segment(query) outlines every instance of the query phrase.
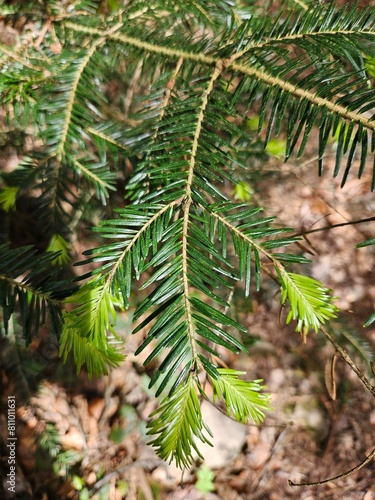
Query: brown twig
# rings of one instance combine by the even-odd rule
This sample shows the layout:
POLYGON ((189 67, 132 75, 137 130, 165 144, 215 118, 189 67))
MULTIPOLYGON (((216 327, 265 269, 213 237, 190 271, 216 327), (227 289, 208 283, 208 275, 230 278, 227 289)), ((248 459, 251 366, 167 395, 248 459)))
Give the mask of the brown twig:
POLYGON ((291 486, 311 486, 320 485, 333 481, 347 477, 352 474, 356 472, 369 463, 375 455, 375 447, 368 456, 358 465, 346 472, 330 478, 321 481, 304 483, 295 483, 290 480, 288 480, 288 484, 291 486))
POLYGON ((373 216, 368 218, 355 220, 346 222, 329 225, 324 226, 320 228, 313 229, 304 231, 293 235, 295 237, 300 236, 304 236, 304 235, 332 229, 349 225, 354 225, 368 222, 372 222, 375 221, 375 216, 373 216))
POLYGON ((323 327, 319 328, 323 334, 335 348, 344 360, 351 368, 366 387, 375 398, 375 386, 372 385, 368 379, 352 360, 345 350, 341 347, 331 334, 323 327))
MULTIPOLYGON (((335 348, 336 350, 355 373, 372 395, 375 397, 375 386, 372 385, 368 379, 363 373, 355 364, 347 353, 337 342, 327 330, 323 327, 319 328, 323 334, 335 348)), ((358 465, 346 472, 330 478, 320 481, 315 482, 299 483, 295 483, 290 480, 288 482, 290 486, 312 486, 325 484, 329 482, 344 478, 356 472, 369 463, 375 455, 375 447, 370 454, 358 465)))
POLYGON ((325 378, 327 390, 332 400, 336 400, 336 388, 335 371, 337 359, 337 352, 336 350, 331 360, 330 366, 329 369, 326 368, 325 378))

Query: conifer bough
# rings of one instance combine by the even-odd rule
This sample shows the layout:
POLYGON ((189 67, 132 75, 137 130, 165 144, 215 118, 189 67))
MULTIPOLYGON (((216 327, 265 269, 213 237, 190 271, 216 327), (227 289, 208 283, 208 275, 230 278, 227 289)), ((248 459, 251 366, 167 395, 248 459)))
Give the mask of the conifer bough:
POLYGON ((236 2, 212 1, 101 2, 90 0, 64 3, 50 0, 41 12, 39 2, 23 2, 22 7, 2 6, 2 20, 9 25, 24 17, 37 35, 32 43, 25 43, 27 32, 20 32, 13 46, 0 45, 0 78, 1 104, 6 113, 5 136, 9 128, 26 131, 31 145, 12 171, 1 174, 0 204, 5 211, 17 210, 17 202, 24 194, 37 200, 37 223, 49 240, 42 253, 21 245, 12 251, 7 241, 0 248, 0 297, 4 332, 15 310, 20 310, 24 334, 28 343, 46 320, 60 339, 60 353, 65 361, 72 351, 78 372, 84 364, 91 376, 105 374, 123 360, 122 341, 116 329, 116 311, 134 307, 135 334, 145 333, 135 354, 146 352, 145 364, 158 360, 150 384, 162 400, 147 426, 152 445, 163 459, 176 461, 179 467, 189 467, 199 452, 197 441, 210 442, 210 431, 201 417, 200 401, 211 392, 214 400, 223 402, 229 415, 241 422, 261 423, 271 404, 261 380, 245 381, 243 372, 221 366, 222 347, 237 353, 246 352, 243 342, 248 330, 234 318, 230 300, 235 286, 248 297, 270 276, 279 283, 281 303, 289 308, 287 322, 296 322, 296 331, 305 335, 337 315, 330 291, 318 281, 297 272, 308 259, 297 253, 292 229, 281 227, 250 200, 251 188, 243 191, 255 161, 261 171, 262 148, 279 133, 285 137, 285 157, 302 155, 314 125, 319 128, 319 173, 323 167, 324 153, 333 137, 337 142, 334 174, 345 184, 355 159, 359 160, 358 176, 362 177, 375 150, 374 90, 372 66, 375 44, 375 8, 336 8, 334 3, 322 6, 298 1, 276 18, 236 2), (56 265, 68 266, 79 230, 97 217, 101 220, 93 229, 103 243, 85 252, 84 263, 92 269, 73 284, 60 278, 56 265), (258 133, 263 133, 263 145, 247 125, 252 112, 258 114, 258 133), (114 195, 120 180, 125 183, 125 202, 114 195), (135 304, 136 290, 145 291, 141 303, 135 304), (113 210, 110 216, 99 211, 107 203, 113 210), (121 93, 111 91, 115 81, 121 93), (98 4, 108 4, 102 12, 98 4))

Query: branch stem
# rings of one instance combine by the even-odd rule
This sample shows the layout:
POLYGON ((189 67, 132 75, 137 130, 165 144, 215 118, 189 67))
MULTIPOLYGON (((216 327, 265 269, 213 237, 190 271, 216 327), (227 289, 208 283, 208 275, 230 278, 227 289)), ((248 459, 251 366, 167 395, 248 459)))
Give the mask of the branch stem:
POLYGON ((294 237, 303 236, 309 234, 325 231, 332 229, 349 225, 355 225, 368 222, 372 222, 375 221, 375 216, 373 216, 368 218, 355 220, 331 225, 327 225, 320 228, 313 229, 304 231, 293 235, 294 237))
POLYGON ((358 377, 373 396, 375 397, 375 386, 372 385, 368 379, 360 369, 355 364, 347 353, 334 338, 325 328, 321 326, 320 330, 323 334, 335 348, 337 351, 358 377))
POLYGON ((288 479, 288 484, 291 486, 312 486, 325 484, 329 482, 345 478, 356 472, 362 468, 370 462, 375 456, 375 447, 368 456, 358 465, 346 472, 330 478, 320 481, 315 482, 299 483, 295 483, 288 479))
MULTIPOLYGON (((349 110, 345 106, 333 102, 331 98, 320 97, 314 93, 299 87, 286 80, 270 74, 263 70, 250 66, 244 64, 236 63, 229 59, 226 67, 243 74, 255 78, 269 86, 277 88, 301 99, 305 99, 314 105, 324 107, 333 113, 340 115, 342 118, 364 126, 366 129, 375 130, 375 120, 369 119, 359 113, 349 110)), ((153 54, 157 54, 176 59, 182 59, 211 66, 217 66, 222 60, 202 53, 197 53, 176 49, 162 45, 154 44, 132 37, 127 36, 123 34, 107 34, 102 30, 84 26, 68 21, 64 25, 72 30, 108 38, 140 49, 153 54)), ((374 32, 364 33, 374 35, 374 32)))
POLYGON ((190 301, 190 297, 188 271, 188 239, 190 216, 190 209, 193 202, 192 197, 192 187, 194 175, 194 169, 196 161, 196 156, 205 113, 210 95, 214 87, 215 82, 222 72, 222 65, 216 65, 207 87, 203 95, 194 135, 188 170, 188 175, 187 179, 185 201, 183 215, 182 244, 182 270, 185 306, 188 325, 188 331, 192 352, 192 356, 195 362, 199 361, 195 343, 195 333, 190 301))

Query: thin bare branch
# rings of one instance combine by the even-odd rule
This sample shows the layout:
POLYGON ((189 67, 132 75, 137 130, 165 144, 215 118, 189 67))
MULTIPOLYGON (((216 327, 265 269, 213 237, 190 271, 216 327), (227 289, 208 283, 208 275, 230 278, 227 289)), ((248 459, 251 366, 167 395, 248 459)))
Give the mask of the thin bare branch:
POLYGON ((299 483, 295 483, 288 479, 288 484, 291 486, 312 486, 325 484, 329 482, 338 480, 349 476, 356 472, 362 468, 366 465, 374 458, 375 454, 375 447, 368 456, 358 465, 346 472, 330 478, 320 481, 315 482, 299 483))
POLYGON ((323 334, 335 348, 344 360, 351 368, 373 396, 375 397, 375 386, 372 385, 368 379, 364 374, 352 360, 348 354, 340 345, 334 338, 324 327, 320 327, 320 330, 323 334))

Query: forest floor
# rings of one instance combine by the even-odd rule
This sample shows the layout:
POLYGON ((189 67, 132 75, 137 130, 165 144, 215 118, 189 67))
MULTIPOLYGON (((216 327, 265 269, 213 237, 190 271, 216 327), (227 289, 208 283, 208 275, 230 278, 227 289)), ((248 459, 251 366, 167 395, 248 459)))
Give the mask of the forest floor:
MULTIPOLYGON (((143 368, 142 362, 147 353, 135 358, 133 354, 143 335, 131 336, 131 311, 120 315, 119 330, 126 341, 127 360, 105 378, 89 380, 84 371, 77 377, 71 364, 63 365, 58 356, 58 348, 43 330, 26 352, 8 340, 2 340, 0 381, 1 393, 0 440, 5 447, 7 432, 6 403, 8 396, 14 396, 16 403, 16 480, 17 498, 54 499, 168 499, 172 500, 299 499, 375 500, 375 460, 347 477, 313 486, 290 486, 289 480, 298 483, 322 481, 343 473, 359 465, 374 449, 375 409, 373 398, 358 378, 341 358, 337 356, 334 373, 336 398, 332 399, 331 365, 336 352, 322 335, 311 333, 304 340, 288 325, 278 302, 279 289, 271 282, 246 301, 236 292, 233 299, 241 319, 249 328, 249 354, 238 357, 223 351, 223 361, 229 366, 245 371, 248 379, 262 378, 272 396, 273 410, 260 427, 237 424, 206 402, 203 406, 204 416, 214 434, 213 448, 204 448, 205 463, 197 461, 193 469, 182 473, 159 459, 147 444, 146 424, 156 405, 152 392, 147 388, 152 367, 143 368)), ((301 241, 303 252, 312 259, 310 274, 332 288, 342 313, 330 326, 330 330, 370 378, 369 367, 353 350, 348 339, 357 344, 368 359, 374 351, 375 329, 361 326, 373 311, 375 302, 374 247, 355 249, 355 244, 373 236, 373 222, 342 226, 310 233, 301 241)), ((282 164, 275 159, 261 167, 264 180, 257 183, 252 202, 262 199, 269 214, 278 214, 277 222, 295 228, 298 233, 374 216, 375 198, 369 190, 371 167, 361 180, 350 177, 343 190, 332 176, 329 154, 324 175, 319 179, 315 160, 282 164)), ((7 489, 6 455, 1 462, 3 477, 1 498, 13 498, 7 489)), ((87 243, 82 241, 76 251, 80 253, 87 243)))

